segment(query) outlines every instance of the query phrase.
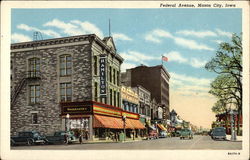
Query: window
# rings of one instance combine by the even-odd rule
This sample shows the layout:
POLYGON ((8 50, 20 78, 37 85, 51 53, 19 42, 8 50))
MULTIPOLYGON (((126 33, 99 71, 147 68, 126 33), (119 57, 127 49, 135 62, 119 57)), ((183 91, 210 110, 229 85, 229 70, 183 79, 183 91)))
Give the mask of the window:
POLYGON ((97 56, 94 56, 94 74, 97 75, 97 67, 98 69, 97 64, 98 66, 97 60, 97 56))
POLYGON ((112 105, 112 89, 110 89, 110 105, 112 105))
POLYGON ((117 72, 117 76, 116 74, 117 80, 117 84, 118 86, 120 82, 119 81, 119 74, 120 74, 118 70, 117 72))
POLYGON ((116 91, 114 91, 114 106, 118 105, 116 103, 116 91))
POLYGON ((98 97, 98 92, 97 94, 98 90, 98 84, 99 83, 95 82, 94 93, 95 91, 94 95, 94 99, 97 103, 98 97))
POLYGON ((72 59, 71 55, 63 55, 61 56, 60 57, 60 76, 68 76, 72 74, 72 59))
POLYGON ((30 89, 30 103, 32 104, 39 103, 40 99, 40 85, 31 85, 29 89, 30 89))
POLYGON ((120 94, 121 93, 117 92, 117 104, 118 102, 117 106, 120 107, 120 94))
POLYGON ((72 99, 72 88, 71 83, 61 83, 60 86, 60 99, 62 102, 65 101, 71 101, 72 99))
POLYGON ((38 118, 37 113, 32 113, 31 116, 32 120, 32 124, 38 124, 38 118))
POLYGON ((113 83, 116 84, 116 71, 117 70, 113 69, 113 83))
POLYGON ((112 84, 112 67, 110 65, 109 70, 109 80, 112 84))
POLYGON ((38 58, 31 58, 30 60, 29 58, 29 63, 28 76, 31 77, 37 77, 40 71, 40 59, 38 58))

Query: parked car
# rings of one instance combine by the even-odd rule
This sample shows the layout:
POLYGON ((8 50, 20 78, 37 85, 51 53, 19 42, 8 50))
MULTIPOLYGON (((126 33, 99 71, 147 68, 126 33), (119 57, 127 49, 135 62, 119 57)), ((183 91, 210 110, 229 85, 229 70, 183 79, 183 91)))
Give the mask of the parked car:
POLYGON ((42 144, 46 143, 46 140, 44 136, 40 136, 42 135, 38 132, 34 131, 26 131, 22 132, 18 132, 18 135, 16 136, 12 136, 11 139, 11 145, 14 146, 12 145, 23 144, 29 145, 38 144, 42 144))
POLYGON ((180 139, 186 139, 184 138, 193 139, 193 134, 191 130, 189 129, 182 129, 180 132, 180 139))
POLYGON ((159 135, 157 131, 155 130, 150 130, 148 135, 148 139, 158 139, 159 137, 159 135))
POLYGON ((215 140, 216 139, 222 139, 226 140, 226 131, 224 127, 217 127, 213 129, 211 133, 211 138, 215 140))
POLYGON ((159 138, 164 138, 168 137, 168 135, 167 131, 160 131, 159 138))
POLYGON ((58 131, 56 132, 55 132, 53 136, 46 136, 46 139, 48 144, 62 143, 69 144, 67 143, 72 143, 77 141, 76 137, 74 136, 74 132, 72 131, 64 132, 66 131, 58 131))

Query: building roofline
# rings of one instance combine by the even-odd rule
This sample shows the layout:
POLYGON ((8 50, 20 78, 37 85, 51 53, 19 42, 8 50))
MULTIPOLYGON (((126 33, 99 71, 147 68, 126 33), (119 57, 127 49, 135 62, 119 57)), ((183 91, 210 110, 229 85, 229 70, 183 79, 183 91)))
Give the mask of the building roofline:
POLYGON ((124 60, 121 56, 114 51, 102 40, 96 35, 94 34, 85 34, 87 35, 82 35, 72 36, 57 38, 42 40, 33 41, 17 43, 12 43, 11 46, 11 50, 20 49, 37 47, 42 46, 56 45, 57 44, 72 43, 77 42, 84 41, 88 40, 90 43, 91 39, 95 41, 105 49, 107 50, 121 62, 125 61, 124 60))

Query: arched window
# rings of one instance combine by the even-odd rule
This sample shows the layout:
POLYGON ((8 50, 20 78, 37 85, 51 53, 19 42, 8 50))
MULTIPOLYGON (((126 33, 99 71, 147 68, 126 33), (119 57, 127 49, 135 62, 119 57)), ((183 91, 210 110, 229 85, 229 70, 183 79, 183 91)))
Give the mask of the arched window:
POLYGON ((71 55, 63 55, 61 56, 60 57, 60 76, 68 76, 72 74, 72 59, 71 55))
POLYGON ((33 58, 31 58, 27 61, 29 61, 29 66, 28 73, 29 77, 38 77, 40 73, 40 59, 35 57, 33 58))

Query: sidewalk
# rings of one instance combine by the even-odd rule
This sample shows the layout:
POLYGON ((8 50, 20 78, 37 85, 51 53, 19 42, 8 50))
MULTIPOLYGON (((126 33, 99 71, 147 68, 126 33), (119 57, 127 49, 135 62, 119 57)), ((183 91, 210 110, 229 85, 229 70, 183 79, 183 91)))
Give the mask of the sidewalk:
POLYGON ((122 143, 135 142, 142 141, 142 139, 137 139, 133 140, 133 139, 128 138, 124 141, 120 141, 106 140, 96 140, 92 141, 88 140, 84 140, 82 144, 88 144, 103 143, 122 143))
MULTIPOLYGON (((236 142, 241 142, 242 140, 242 136, 236 136, 236 142)), ((226 139, 230 141, 231 141, 231 135, 226 135, 226 139)))

